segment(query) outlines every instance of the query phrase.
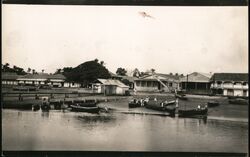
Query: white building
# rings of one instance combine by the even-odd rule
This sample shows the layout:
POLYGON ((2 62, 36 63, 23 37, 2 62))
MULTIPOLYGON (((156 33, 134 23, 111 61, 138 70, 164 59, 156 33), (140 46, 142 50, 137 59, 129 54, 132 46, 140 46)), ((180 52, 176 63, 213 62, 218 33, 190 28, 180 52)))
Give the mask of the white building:
POLYGON ((129 88, 130 87, 124 84, 120 81, 119 80, 107 79, 97 79, 93 84, 92 82, 92 86, 93 92, 98 93, 102 93, 106 95, 125 95, 127 91, 128 93, 129 88))
POLYGON ((19 84, 30 85, 45 85, 43 84, 52 85, 54 87, 63 87, 63 84, 65 80, 65 77, 63 75, 59 74, 52 75, 48 74, 26 74, 28 75, 21 76, 18 78, 17 79, 17 80, 19 84))
POLYGON ((240 96, 247 97, 249 96, 248 85, 248 74, 246 73, 215 73, 210 80, 211 82, 211 89, 213 94, 215 94, 227 96, 240 96))
POLYGON ((153 92, 166 91, 166 92, 173 91, 176 89, 178 90, 180 87, 179 80, 179 76, 174 75, 160 74, 155 74, 154 76, 152 75, 147 75, 143 77, 136 79, 135 80, 135 85, 134 87, 135 91, 149 92, 153 92), (163 82, 169 88, 164 87, 163 82))

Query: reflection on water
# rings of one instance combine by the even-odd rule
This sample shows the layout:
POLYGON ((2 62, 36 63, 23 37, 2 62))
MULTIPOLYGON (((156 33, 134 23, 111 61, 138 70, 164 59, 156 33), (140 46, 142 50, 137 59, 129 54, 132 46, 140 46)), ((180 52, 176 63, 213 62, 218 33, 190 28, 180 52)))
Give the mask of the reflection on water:
POLYGON ((185 118, 177 118, 143 115, 133 115, 117 113, 109 113, 93 114, 55 111, 45 112, 20 111, 14 110, 3 110, 2 115, 2 125, 3 149, 6 150, 93 150, 116 151, 185 151, 240 152, 247 152, 248 124, 243 122, 226 121, 205 119, 185 118))

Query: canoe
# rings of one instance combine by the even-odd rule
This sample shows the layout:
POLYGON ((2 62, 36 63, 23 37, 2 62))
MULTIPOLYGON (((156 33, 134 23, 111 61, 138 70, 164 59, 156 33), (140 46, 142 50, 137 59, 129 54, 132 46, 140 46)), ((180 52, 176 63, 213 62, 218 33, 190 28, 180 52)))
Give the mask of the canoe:
POLYGON ((33 104, 31 103, 9 103, 5 102, 7 103, 3 103, 3 109, 17 109, 28 110, 32 110, 32 108, 33 104))
POLYGON ((247 100, 240 98, 236 98, 238 99, 233 99, 229 100, 230 105, 231 104, 240 105, 248 105, 249 104, 248 100, 247 100))
POLYGON ((100 109, 100 108, 96 106, 97 107, 85 107, 73 105, 71 105, 71 111, 80 112, 96 113, 99 113, 100 109))
POLYGON ((184 110, 180 110, 178 111, 179 117, 190 117, 199 116, 203 116, 207 115, 208 109, 209 108, 201 108, 203 109, 198 109, 184 110))
POLYGON ((207 103, 208 107, 215 107, 220 105, 219 102, 215 101, 210 101, 208 102, 207 103))
POLYGON ((175 94, 175 97, 180 99, 183 100, 187 100, 188 98, 186 96, 177 94, 176 96, 175 94))

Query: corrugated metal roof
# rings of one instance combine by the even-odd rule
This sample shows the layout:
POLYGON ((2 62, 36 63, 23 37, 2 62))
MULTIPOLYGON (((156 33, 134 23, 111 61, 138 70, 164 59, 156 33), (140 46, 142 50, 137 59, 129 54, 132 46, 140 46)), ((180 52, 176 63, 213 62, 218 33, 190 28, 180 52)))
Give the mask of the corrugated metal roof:
POLYGON ((187 77, 187 76, 186 76, 182 78, 181 77, 181 82, 188 82, 186 81, 191 82, 210 82, 210 78, 209 76, 211 75, 207 74, 198 72, 194 72, 190 74, 188 74, 188 79, 187 77))
POLYGON ((97 79, 101 84, 106 85, 115 85, 121 87, 127 88, 130 86, 127 86, 120 81, 119 80, 105 79, 97 79))
POLYGON ((65 76, 61 74, 50 75, 48 74, 29 74, 25 75, 19 78, 24 79, 61 79, 65 80, 65 76))
POLYGON ((16 80, 20 77, 23 75, 17 75, 16 73, 12 73, 2 72, 2 80, 16 80))
POLYGON ((241 81, 248 82, 248 73, 213 73, 215 74, 211 77, 210 81, 241 81))

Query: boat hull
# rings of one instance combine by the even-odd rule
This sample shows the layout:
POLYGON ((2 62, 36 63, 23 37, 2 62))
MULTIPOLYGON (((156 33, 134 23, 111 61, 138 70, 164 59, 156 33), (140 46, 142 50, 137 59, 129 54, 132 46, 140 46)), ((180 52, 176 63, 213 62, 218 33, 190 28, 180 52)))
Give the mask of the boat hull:
POLYGON ((76 112, 82 112, 95 113, 99 113, 100 109, 99 107, 85 107, 79 106, 71 105, 71 111, 76 112))
POLYGON ((206 108, 204 109, 200 109, 186 110, 179 110, 178 113, 179 117, 189 117, 202 116, 206 116, 208 111, 208 109, 206 108))

